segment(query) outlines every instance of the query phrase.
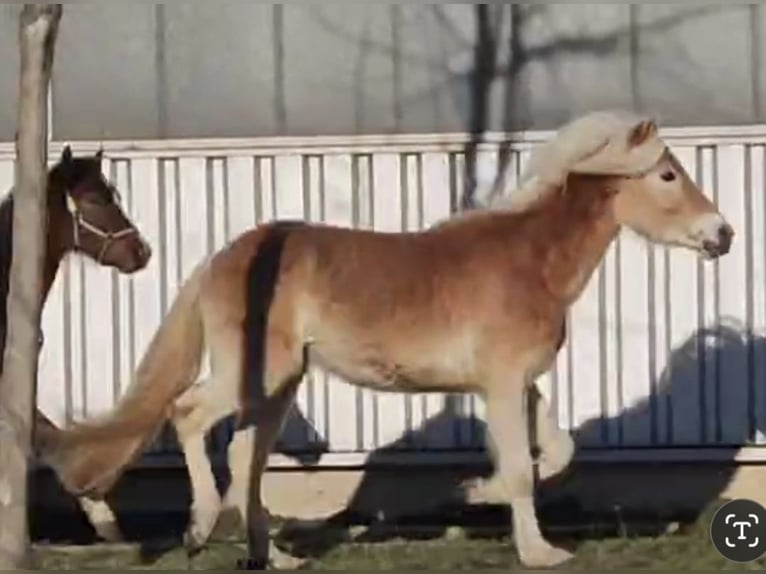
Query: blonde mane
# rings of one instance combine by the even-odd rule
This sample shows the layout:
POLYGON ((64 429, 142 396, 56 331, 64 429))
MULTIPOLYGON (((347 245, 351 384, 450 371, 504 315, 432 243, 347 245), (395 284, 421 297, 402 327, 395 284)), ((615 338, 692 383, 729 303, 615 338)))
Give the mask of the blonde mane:
POLYGON ((506 188, 500 193, 491 194, 486 208, 493 210, 522 211, 528 209, 561 187, 569 173, 584 173, 610 175, 635 175, 647 171, 659 160, 666 146, 656 133, 656 125, 651 118, 624 111, 598 111, 581 116, 560 128, 552 139, 540 145, 533 151, 517 188, 511 191, 506 188), (630 146, 629 139, 634 130, 644 125, 650 134, 640 145, 630 146))

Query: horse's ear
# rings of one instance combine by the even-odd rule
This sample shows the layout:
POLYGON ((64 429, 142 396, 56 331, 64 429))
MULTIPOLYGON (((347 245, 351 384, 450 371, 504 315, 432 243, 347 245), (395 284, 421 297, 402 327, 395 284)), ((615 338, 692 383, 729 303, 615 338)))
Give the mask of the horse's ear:
POLYGON ((63 149, 61 157, 61 162, 62 164, 66 164, 71 162, 73 158, 72 151, 70 145, 66 145, 63 149))
POLYGON ((100 147, 95 154, 95 159, 100 160, 98 161, 102 160, 104 151, 102 147, 100 147))
POLYGON ((656 136, 658 131, 658 128, 655 121, 651 120, 643 120, 634 126, 631 131, 628 138, 628 142, 631 147, 639 146, 644 143, 649 139, 656 136))

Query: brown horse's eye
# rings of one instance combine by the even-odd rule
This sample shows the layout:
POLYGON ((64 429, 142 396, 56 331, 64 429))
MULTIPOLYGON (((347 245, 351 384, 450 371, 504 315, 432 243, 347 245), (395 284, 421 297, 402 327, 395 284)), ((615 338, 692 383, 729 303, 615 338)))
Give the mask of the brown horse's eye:
POLYGON ((661 178, 663 181, 667 182, 671 182, 675 180, 676 176, 676 174, 672 171, 667 171, 662 173, 661 178))
POLYGON ((90 204, 96 206, 106 206, 111 203, 111 199, 107 196, 103 194, 97 193, 93 193, 83 198, 85 203, 90 204))

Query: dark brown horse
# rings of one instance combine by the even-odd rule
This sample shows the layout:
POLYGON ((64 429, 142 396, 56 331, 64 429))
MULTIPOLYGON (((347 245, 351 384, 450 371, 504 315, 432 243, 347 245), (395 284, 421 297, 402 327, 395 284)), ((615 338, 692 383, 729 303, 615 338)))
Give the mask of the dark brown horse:
MULTIPOLYGON (((46 253, 42 296, 44 302, 57 274, 61 262, 66 254, 73 251, 79 252, 91 258, 101 265, 115 267, 124 273, 132 273, 145 267, 151 256, 151 249, 121 208, 117 191, 104 177, 101 170, 102 152, 90 157, 73 158, 71 148, 66 146, 58 163, 50 170, 48 178, 47 229, 46 253)), ((0 307, 0 348, 4 348, 5 343, 7 318, 5 302, 8 294, 12 249, 14 198, 12 192, 0 203, 0 297, 3 303, 0 307)), ((0 372, 4 360, 0 354, 0 372)))
MULTIPOLYGON (((133 273, 145 267, 151 256, 151 249, 121 208, 117 191, 103 176, 101 168, 102 152, 86 157, 73 157, 71 148, 66 146, 58 162, 48 174, 47 235, 42 298, 44 304, 64 256, 73 251, 81 253, 104 266, 114 267, 123 273, 133 273)), ((0 306, 0 352, 5 348, 7 324, 7 302, 12 253, 14 198, 10 192, 0 204, 0 306)), ((37 427, 53 425, 41 412, 37 411, 37 427)), ((3 367, 3 353, 0 353, 0 373, 3 367)), ((93 521, 97 531, 102 520, 93 521)), ((109 538, 114 536, 111 532, 100 533, 109 538)), ((90 517, 89 507, 83 506, 90 517)))

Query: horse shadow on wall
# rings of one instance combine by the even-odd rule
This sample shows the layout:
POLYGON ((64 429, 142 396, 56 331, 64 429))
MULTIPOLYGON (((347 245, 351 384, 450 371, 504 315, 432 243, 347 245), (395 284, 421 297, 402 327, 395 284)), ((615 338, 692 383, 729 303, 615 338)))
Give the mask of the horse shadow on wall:
MULTIPOLYGON (((575 461, 565 473, 540 486, 538 506, 543 527, 564 526, 577 538, 601 538, 633 532, 652 535, 664 532, 669 519, 691 525, 725 492, 737 469, 734 458, 739 447, 753 442, 757 431, 766 435, 766 387, 761 380, 766 369, 766 338, 752 335, 738 325, 721 325, 696 332, 673 351, 652 393, 612 418, 590 418, 572 431, 579 452, 589 449, 595 436, 603 436, 603 428, 621 429, 626 436, 634 429, 646 430, 640 446, 664 446, 662 437, 651 445, 658 419, 658 405, 672 403, 672 423, 662 426, 673 438, 694 436, 705 428, 705 446, 726 447, 724 459, 712 464, 694 463, 695 488, 687 483, 689 475, 675 472, 683 463, 630 463, 623 476, 661 467, 668 472, 652 473, 651 483, 640 492, 614 478, 592 481, 602 464, 575 461), (641 493, 668 493, 675 509, 647 515, 641 493), (749 396, 745 421, 725 416, 726 406, 718 411, 710 395, 716 395, 719 406, 749 396), (598 509, 586 509, 572 492, 572 486, 578 494, 588 489, 600 504, 598 509), (718 374, 718 384, 705 390, 705 378, 718 374), (752 393, 764 403, 759 419, 752 393), (701 407, 709 413, 707 417, 700 414, 701 407), (603 508, 619 508, 616 513, 603 508)), ((492 475, 492 464, 486 455, 480 456, 475 465, 456 464, 435 470, 408 464, 406 485, 390 479, 403 470, 390 464, 391 455, 426 443, 437 434, 454 433, 456 426, 475 429, 483 446, 486 428, 482 420, 461 414, 453 401, 447 399, 444 409, 416 430, 405 432, 399 439, 373 452, 367 461, 371 470, 366 472, 343 510, 321 521, 288 521, 277 538, 297 555, 316 558, 349 539, 348 525, 363 524, 367 530, 353 539, 357 541, 376 541, 407 533, 407 524, 429 525, 427 537, 443 537, 449 525, 459 523, 470 532, 474 527, 508 525, 506 505, 468 505, 468 485, 492 475)))

